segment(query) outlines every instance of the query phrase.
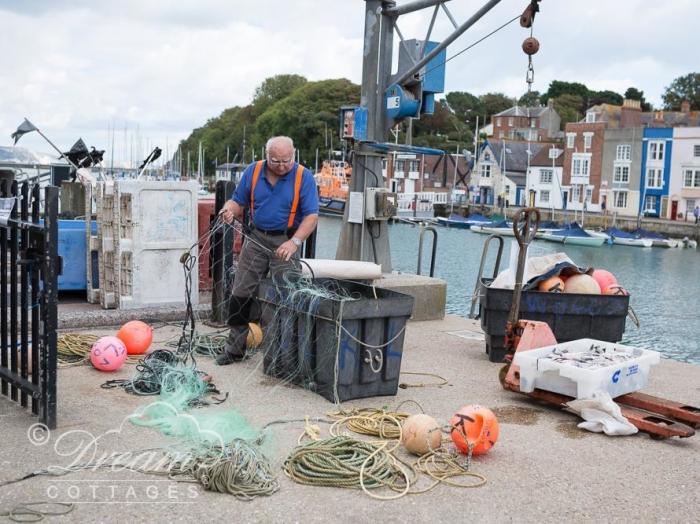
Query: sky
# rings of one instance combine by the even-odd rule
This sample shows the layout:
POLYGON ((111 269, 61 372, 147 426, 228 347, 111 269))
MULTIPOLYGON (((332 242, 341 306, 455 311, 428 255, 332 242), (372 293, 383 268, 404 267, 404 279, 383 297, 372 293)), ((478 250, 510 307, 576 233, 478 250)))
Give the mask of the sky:
MULTIPOLYGON (((230 106, 250 104, 255 88, 271 75, 298 73, 311 80, 346 78, 361 83, 365 1, 359 0, 63 0, 0 0, 0 146, 12 145, 10 135, 26 116, 64 151, 81 136, 88 145, 114 153, 115 163, 143 158, 155 144, 171 157, 179 141, 230 106)), ((696 0, 542 0, 533 35, 540 41, 540 52, 534 56, 534 89, 544 92, 552 80, 578 81, 595 90, 611 89, 622 94, 630 85, 643 90, 648 101, 659 107, 664 89, 674 78, 698 70, 694 51, 700 42, 695 21, 696 0)), ((517 98, 526 91, 527 58, 520 45, 530 32, 515 22, 447 63, 446 91, 497 92, 517 98)), ((522 0, 503 0, 448 48, 448 58, 520 13, 529 2, 522 0)), ((425 38, 432 11, 428 9, 398 18, 398 26, 404 38, 425 38)), ((452 0, 446 4, 459 25, 466 21, 486 0, 452 0)), ((43 153, 52 150, 35 132, 24 136, 17 144, 43 153)), ((448 16, 440 10, 431 38, 442 39, 453 30, 448 16)))

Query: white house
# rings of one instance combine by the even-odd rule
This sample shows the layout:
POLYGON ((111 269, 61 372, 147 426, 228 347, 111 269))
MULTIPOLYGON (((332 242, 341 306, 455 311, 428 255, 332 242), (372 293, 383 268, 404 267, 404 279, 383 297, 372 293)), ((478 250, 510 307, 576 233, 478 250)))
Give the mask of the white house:
POLYGON ((692 219, 695 206, 700 204, 700 127, 675 127, 673 131, 673 153, 671 159, 671 169, 669 189, 669 195, 672 202, 677 201, 677 213, 683 213, 687 220, 692 219))
POLYGON ((541 149, 531 160, 527 174, 526 187, 529 195, 534 194, 534 207, 546 209, 563 209, 563 200, 562 181, 564 154, 563 148, 557 148, 553 143, 541 149))

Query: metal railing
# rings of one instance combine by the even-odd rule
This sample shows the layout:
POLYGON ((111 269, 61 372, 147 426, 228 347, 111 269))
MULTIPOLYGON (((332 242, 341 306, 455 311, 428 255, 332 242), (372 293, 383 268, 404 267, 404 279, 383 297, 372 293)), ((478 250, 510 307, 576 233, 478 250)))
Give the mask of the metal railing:
POLYGON ((31 190, 28 182, 23 183, 20 189, 17 182, 1 184, 0 191, 5 211, 12 205, 9 217, 0 213, 0 383, 1 393, 26 408, 31 401, 31 409, 50 430, 56 427, 57 343, 57 278, 60 271, 60 260, 58 256, 58 187, 45 187, 43 203, 39 185, 34 185, 31 190))
POLYGON ((431 278, 434 276, 437 247, 437 240, 438 234, 435 228, 431 226, 425 226, 421 223, 420 228, 418 253, 417 270, 417 275, 421 275, 422 265, 422 257, 424 237, 427 230, 433 234, 432 250, 429 275, 431 278))

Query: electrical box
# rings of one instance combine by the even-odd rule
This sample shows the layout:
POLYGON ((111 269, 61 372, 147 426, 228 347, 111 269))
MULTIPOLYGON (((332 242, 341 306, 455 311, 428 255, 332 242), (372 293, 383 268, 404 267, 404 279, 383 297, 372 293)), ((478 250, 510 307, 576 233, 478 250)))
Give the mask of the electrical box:
POLYGON ((344 140, 349 139, 359 141, 367 141, 368 112, 365 107, 355 106, 343 106, 340 110, 340 138, 344 140))
POLYGON ((396 215, 397 209, 397 194, 385 188, 375 187, 366 188, 365 205, 365 220, 387 220, 396 215))

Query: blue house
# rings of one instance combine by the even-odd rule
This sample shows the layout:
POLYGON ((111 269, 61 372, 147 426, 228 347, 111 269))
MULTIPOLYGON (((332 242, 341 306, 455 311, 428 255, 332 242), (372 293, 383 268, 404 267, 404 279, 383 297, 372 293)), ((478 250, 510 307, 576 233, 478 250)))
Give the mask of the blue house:
POLYGON ((647 216, 665 216, 668 204, 670 183, 672 148, 673 128, 645 128, 643 132, 640 183, 640 197, 639 213, 643 213, 647 216))

